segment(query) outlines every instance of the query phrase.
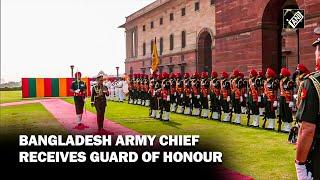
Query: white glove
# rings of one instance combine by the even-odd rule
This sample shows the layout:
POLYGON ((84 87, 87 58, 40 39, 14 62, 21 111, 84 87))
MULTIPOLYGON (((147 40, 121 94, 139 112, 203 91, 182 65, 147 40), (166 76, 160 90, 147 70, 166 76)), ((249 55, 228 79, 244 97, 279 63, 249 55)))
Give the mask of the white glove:
POLYGON ((289 107, 292 108, 294 107, 294 104, 291 100, 289 103, 289 107))
POLYGON ((312 174, 311 172, 307 172, 306 166, 305 165, 301 165, 295 164, 297 175, 298 180, 313 180, 312 174))
POLYGON ((182 95, 181 93, 180 98, 183 98, 183 94, 182 95))
POLYGON ((240 102, 243 102, 243 98, 244 97, 240 96, 240 102))
POLYGON ((200 95, 197 95, 197 99, 200 99, 200 95))
POLYGON ((293 94, 294 99, 297 100, 298 96, 296 93, 294 96, 293 94))
POLYGON ((245 92, 244 97, 248 97, 248 96, 245 92))
POLYGON ((222 99, 221 98, 221 96, 218 96, 218 100, 222 99))
POLYGON ((170 101, 170 96, 167 96, 167 101, 170 101))
POLYGON ((227 102, 230 102, 230 96, 227 97, 227 102))
POLYGON ((273 106, 273 107, 277 107, 278 106, 278 102, 276 101, 274 101, 273 106))
POLYGON ((192 95, 190 93, 189 98, 192 98, 192 95))
POLYGON ((176 96, 176 92, 175 91, 174 96, 176 96))
POLYGON ((210 99, 210 95, 208 95, 207 98, 210 99))
POLYGON ((80 89, 78 89, 73 92, 78 93, 80 92, 80 89))
POLYGON ((261 102, 262 99, 261 96, 258 96, 258 102, 261 102))

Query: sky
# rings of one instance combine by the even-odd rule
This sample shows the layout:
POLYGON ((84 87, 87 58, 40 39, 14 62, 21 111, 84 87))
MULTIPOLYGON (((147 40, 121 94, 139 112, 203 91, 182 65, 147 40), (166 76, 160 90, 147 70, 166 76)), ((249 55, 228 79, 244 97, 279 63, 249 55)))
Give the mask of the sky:
POLYGON ((125 17, 154 1, 155 0, 118 0, 114 1, 106 0, 1 0, 1 81, 20 81, 22 77, 67 77, 71 76, 70 65, 74 65, 76 70, 81 71, 84 76, 96 76, 101 69, 107 74, 116 74, 116 67, 119 66, 119 72, 124 74, 125 46, 125 36, 124 29, 117 28, 125 22, 125 17))

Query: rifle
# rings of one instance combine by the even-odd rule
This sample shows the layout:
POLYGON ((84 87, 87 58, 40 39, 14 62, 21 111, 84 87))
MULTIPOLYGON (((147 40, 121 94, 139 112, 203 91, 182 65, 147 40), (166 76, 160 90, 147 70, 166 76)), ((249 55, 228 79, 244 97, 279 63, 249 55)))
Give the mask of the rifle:
POLYGON ((247 93, 246 101, 248 102, 246 102, 247 108, 247 126, 250 126, 250 115, 251 117, 250 110, 250 106, 249 108, 250 104, 249 99, 250 101, 249 94, 249 89, 247 84, 246 94, 247 93))
POLYGON ((279 109, 278 122, 278 132, 281 132, 281 128, 282 122, 280 112, 280 107, 279 109))
POLYGON ((264 116, 263 120, 264 120, 262 127, 264 130, 266 125, 267 120, 266 113, 264 111, 264 116))
POLYGON ((233 97, 230 96, 231 109, 230 110, 230 122, 232 125, 232 119, 233 115, 234 103, 236 103, 231 101, 233 101, 233 97))

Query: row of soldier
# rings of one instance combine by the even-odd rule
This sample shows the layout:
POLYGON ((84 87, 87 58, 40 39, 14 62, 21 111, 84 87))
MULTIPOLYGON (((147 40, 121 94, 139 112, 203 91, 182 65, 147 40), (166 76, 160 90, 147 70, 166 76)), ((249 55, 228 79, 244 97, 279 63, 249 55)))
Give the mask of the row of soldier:
POLYGON ((210 77, 207 72, 190 74, 188 73, 183 74, 177 73, 167 74, 169 73, 153 74, 150 76, 143 74, 135 74, 129 76, 128 88, 129 92, 128 103, 150 107, 149 116, 153 118, 168 121, 170 120, 170 112, 181 114, 196 116, 237 124, 241 124, 241 114, 247 114, 247 126, 259 127, 259 116, 263 115, 264 119, 262 127, 269 130, 274 130, 276 125, 276 118, 278 113, 278 131, 290 132, 293 120, 293 112, 295 109, 295 101, 297 92, 297 88, 300 82, 309 72, 306 67, 298 64, 296 72, 291 75, 290 71, 286 68, 282 68, 279 77, 272 68, 268 68, 265 74, 262 71, 258 72, 254 69, 249 71, 249 77, 245 79, 244 74, 234 69, 230 77, 227 72, 222 72, 220 78, 217 72, 213 71, 210 77), (250 125, 251 116, 253 117, 252 123, 250 125), (221 117, 224 112, 224 118, 221 117))

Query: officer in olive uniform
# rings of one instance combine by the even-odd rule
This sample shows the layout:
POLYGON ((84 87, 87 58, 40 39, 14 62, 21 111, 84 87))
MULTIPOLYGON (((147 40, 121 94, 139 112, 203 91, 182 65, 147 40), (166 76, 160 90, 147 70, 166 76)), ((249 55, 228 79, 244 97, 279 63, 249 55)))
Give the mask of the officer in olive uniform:
POLYGON ((320 27, 315 29, 315 32, 319 37, 313 44, 314 47, 316 47, 316 72, 309 74, 301 84, 298 91, 298 98, 297 105, 298 109, 296 117, 301 124, 299 131, 298 138, 296 158, 295 163, 297 174, 298 180, 311 179, 320 179, 320 109, 319 104, 320 98, 320 27))
POLYGON ((75 106, 77 118, 76 121, 77 119, 78 126, 76 127, 81 127, 84 125, 80 122, 82 122, 82 118, 83 110, 85 102, 86 92, 87 87, 85 82, 81 80, 81 72, 76 72, 75 75, 76 80, 73 81, 71 85, 70 91, 73 93, 75 106))
POLYGON ((98 132, 100 133, 104 133, 105 131, 103 128, 105 111, 107 104, 107 96, 109 96, 109 92, 107 87, 103 85, 103 76, 102 74, 98 74, 96 81, 97 81, 97 85, 96 83, 92 88, 91 101, 91 106, 94 106, 97 112, 97 118, 98 132))

